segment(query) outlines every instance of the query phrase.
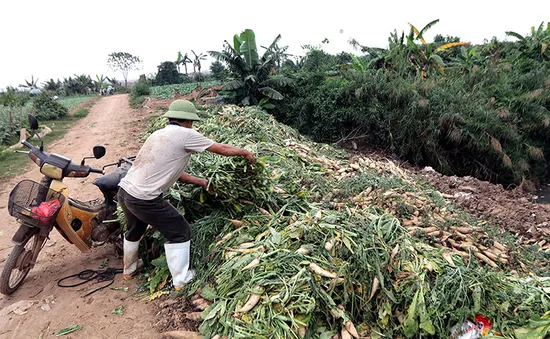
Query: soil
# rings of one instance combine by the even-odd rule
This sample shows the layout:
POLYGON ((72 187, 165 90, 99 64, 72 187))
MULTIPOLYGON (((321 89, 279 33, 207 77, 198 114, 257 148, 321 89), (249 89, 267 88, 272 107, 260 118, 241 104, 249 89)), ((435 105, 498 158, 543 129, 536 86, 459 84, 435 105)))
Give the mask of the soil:
POLYGON ((517 235, 520 241, 526 240, 531 242, 548 239, 550 235, 550 205, 536 203, 536 197, 530 193, 523 190, 521 186, 508 191, 501 185, 497 185, 470 177, 443 176, 429 168, 425 169, 415 171, 419 176, 425 179, 458 206, 479 218, 499 227, 503 230, 507 230, 517 235))
POLYGON ((156 310, 157 320, 154 325, 154 327, 158 332, 163 333, 170 331, 177 330, 197 331, 200 325, 199 321, 190 320, 185 317, 185 312, 197 312, 201 311, 196 309, 191 305, 191 300, 184 298, 163 298, 154 303, 156 310))
MULTIPOLYGON (((121 273, 116 275, 113 285, 84 298, 84 294, 100 286, 100 283, 90 282, 74 288, 59 288, 56 281, 66 276, 78 273, 85 269, 96 269, 108 258, 108 267, 122 268, 122 259, 116 255, 113 245, 109 244, 94 248, 88 253, 83 253, 63 239, 58 232, 52 231, 50 239, 40 254, 36 265, 30 272, 22 286, 10 296, 0 295, 0 314, 9 306, 25 300, 35 301, 25 314, 20 315, 11 313, 0 317, 0 338, 53 338, 60 329, 73 325, 82 325, 82 330, 63 336, 67 338, 158 338, 160 335, 154 327, 156 316, 151 304, 141 299, 136 292, 138 281, 123 281, 121 273), (119 315, 110 314, 112 310, 121 305, 125 314, 119 315), (114 290, 110 287, 128 287, 128 291, 114 290)), ((46 150, 80 161, 82 157, 91 155, 93 146, 104 145, 107 149, 107 155, 101 160, 88 160, 88 164, 98 167, 117 160, 121 157, 135 155, 140 146, 136 138, 141 130, 140 123, 147 114, 142 110, 134 110, 129 107, 127 94, 102 97, 89 111, 88 116, 80 120, 65 134, 64 138, 46 146, 46 150)), ((13 186, 22 179, 40 180, 41 176, 37 167, 32 165, 27 173, 0 184, 0 266, 2 266, 12 249, 11 237, 17 229, 18 223, 8 214, 7 207, 8 195, 13 186)), ((71 195, 79 200, 87 200, 101 197, 101 193, 91 182, 98 176, 93 174, 86 178, 64 180, 71 190, 71 195)))
POLYGON ((519 243, 526 243, 530 244, 549 239, 550 235, 550 204, 541 202, 550 202, 550 186, 537 189, 528 180, 513 189, 507 189, 500 185, 470 177, 447 176, 436 172, 430 167, 423 168, 414 166, 383 150, 374 148, 367 144, 349 140, 340 144, 352 154, 356 154, 368 157, 374 160, 380 160, 389 159, 409 174, 416 176, 420 180, 427 181, 438 190, 450 201, 456 204, 457 206, 475 216, 480 220, 499 227, 502 231, 507 230, 517 235, 519 243))

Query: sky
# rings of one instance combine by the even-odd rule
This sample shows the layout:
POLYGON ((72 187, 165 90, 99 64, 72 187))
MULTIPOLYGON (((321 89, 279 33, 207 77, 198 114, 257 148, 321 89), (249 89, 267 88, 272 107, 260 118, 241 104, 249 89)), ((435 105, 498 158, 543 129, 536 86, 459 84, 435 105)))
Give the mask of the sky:
MULTIPOLYGON (((151 1, 104 0, 86 1, 37 0, 17 1, 4 0, 0 6, 0 90, 9 85, 15 87, 34 76, 39 78, 39 85, 51 78, 55 79, 84 74, 94 77, 102 74, 122 80, 122 74, 110 70, 107 65, 108 53, 122 51, 138 56, 143 60, 143 69, 129 73, 129 80, 138 78, 140 74, 154 74, 162 61, 175 61, 178 51, 204 53, 211 50, 222 50, 224 40, 232 41, 233 35, 249 28, 255 31, 258 46, 269 45, 279 33, 282 37, 280 46, 289 46, 288 52, 295 55, 304 55, 303 44, 320 45, 324 38, 330 41, 322 47, 329 53, 355 52, 348 42, 353 37, 362 44, 373 47, 387 47, 387 38, 393 30, 409 32, 409 21, 419 29, 434 19, 440 19, 439 23, 432 27, 426 37, 428 41, 437 34, 459 36, 463 42, 480 43, 495 36, 501 40, 508 39, 504 33, 511 30, 525 35, 533 27, 550 21, 550 0, 540 0, 521 2, 484 0, 440 1, 345 1, 268 1, 215 0, 190 2, 161 0, 151 1)), ((212 60, 209 56, 202 69, 207 69, 212 60)))

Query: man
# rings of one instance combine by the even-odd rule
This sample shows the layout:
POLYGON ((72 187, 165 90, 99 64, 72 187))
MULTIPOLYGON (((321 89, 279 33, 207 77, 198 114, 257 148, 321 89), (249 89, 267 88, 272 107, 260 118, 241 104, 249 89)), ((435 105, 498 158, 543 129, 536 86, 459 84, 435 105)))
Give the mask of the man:
POLYGON ((187 100, 175 100, 163 116, 169 119, 169 125, 151 134, 140 150, 131 168, 119 184, 118 201, 125 214, 127 230, 124 236, 124 280, 130 280, 137 270, 139 261, 138 254, 139 242, 149 224, 159 230, 167 239, 165 246, 167 263, 176 289, 180 289, 193 278, 193 272, 189 270, 190 246, 190 227, 184 217, 169 203, 163 199, 163 194, 178 180, 185 183, 199 185, 206 189, 209 181, 192 176, 184 172, 188 164, 191 154, 203 152, 205 150, 225 156, 242 156, 249 162, 255 162, 253 154, 243 149, 224 144, 216 143, 192 129, 193 122, 199 120, 195 106, 187 100))

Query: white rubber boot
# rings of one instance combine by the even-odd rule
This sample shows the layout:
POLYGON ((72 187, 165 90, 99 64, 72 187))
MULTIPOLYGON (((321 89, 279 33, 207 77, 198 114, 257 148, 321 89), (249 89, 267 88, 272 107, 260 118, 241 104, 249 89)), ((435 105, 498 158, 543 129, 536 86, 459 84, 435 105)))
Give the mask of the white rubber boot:
POLYGON ((124 252, 123 261, 124 265, 123 274, 123 280, 129 280, 133 279, 133 277, 137 272, 143 265, 143 263, 138 254, 139 246, 139 241, 132 242, 127 240, 124 238, 123 250, 124 252))
POLYGON ((190 241, 182 243, 164 243, 168 267, 172 276, 174 287, 178 290, 182 289, 185 285, 193 279, 194 275, 194 271, 189 270, 190 248, 190 241))

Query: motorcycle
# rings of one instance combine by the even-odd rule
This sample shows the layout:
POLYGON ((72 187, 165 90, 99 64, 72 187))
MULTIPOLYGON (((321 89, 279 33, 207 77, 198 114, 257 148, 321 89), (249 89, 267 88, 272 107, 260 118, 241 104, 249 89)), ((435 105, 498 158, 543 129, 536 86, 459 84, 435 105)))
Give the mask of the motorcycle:
POLYGON ((35 266, 39 254, 54 227, 69 243, 75 245, 81 252, 88 252, 97 243, 113 243, 118 252, 122 253, 123 244, 122 231, 116 217, 118 184, 131 166, 135 157, 121 158, 117 162, 105 165, 100 170, 85 164, 87 159, 101 159, 106 153, 105 147, 96 145, 93 149, 93 156, 84 157, 79 165, 61 155, 46 152, 41 138, 36 132, 38 128, 38 120, 29 113, 29 124, 33 133, 37 135, 40 141, 40 146, 31 145, 27 140, 21 142, 30 151, 16 151, 27 155, 39 167, 43 177, 40 182, 29 180, 22 180, 10 191, 8 206, 9 213, 19 221, 20 226, 12 238, 14 245, 0 276, 0 293, 8 296, 19 288, 31 269, 35 266), (88 177, 91 173, 104 175, 92 181, 102 193, 103 198, 82 202, 70 196, 68 185, 63 184, 63 179, 88 177), (115 169, 105 175, 105 169, 116 165, 115 169))

